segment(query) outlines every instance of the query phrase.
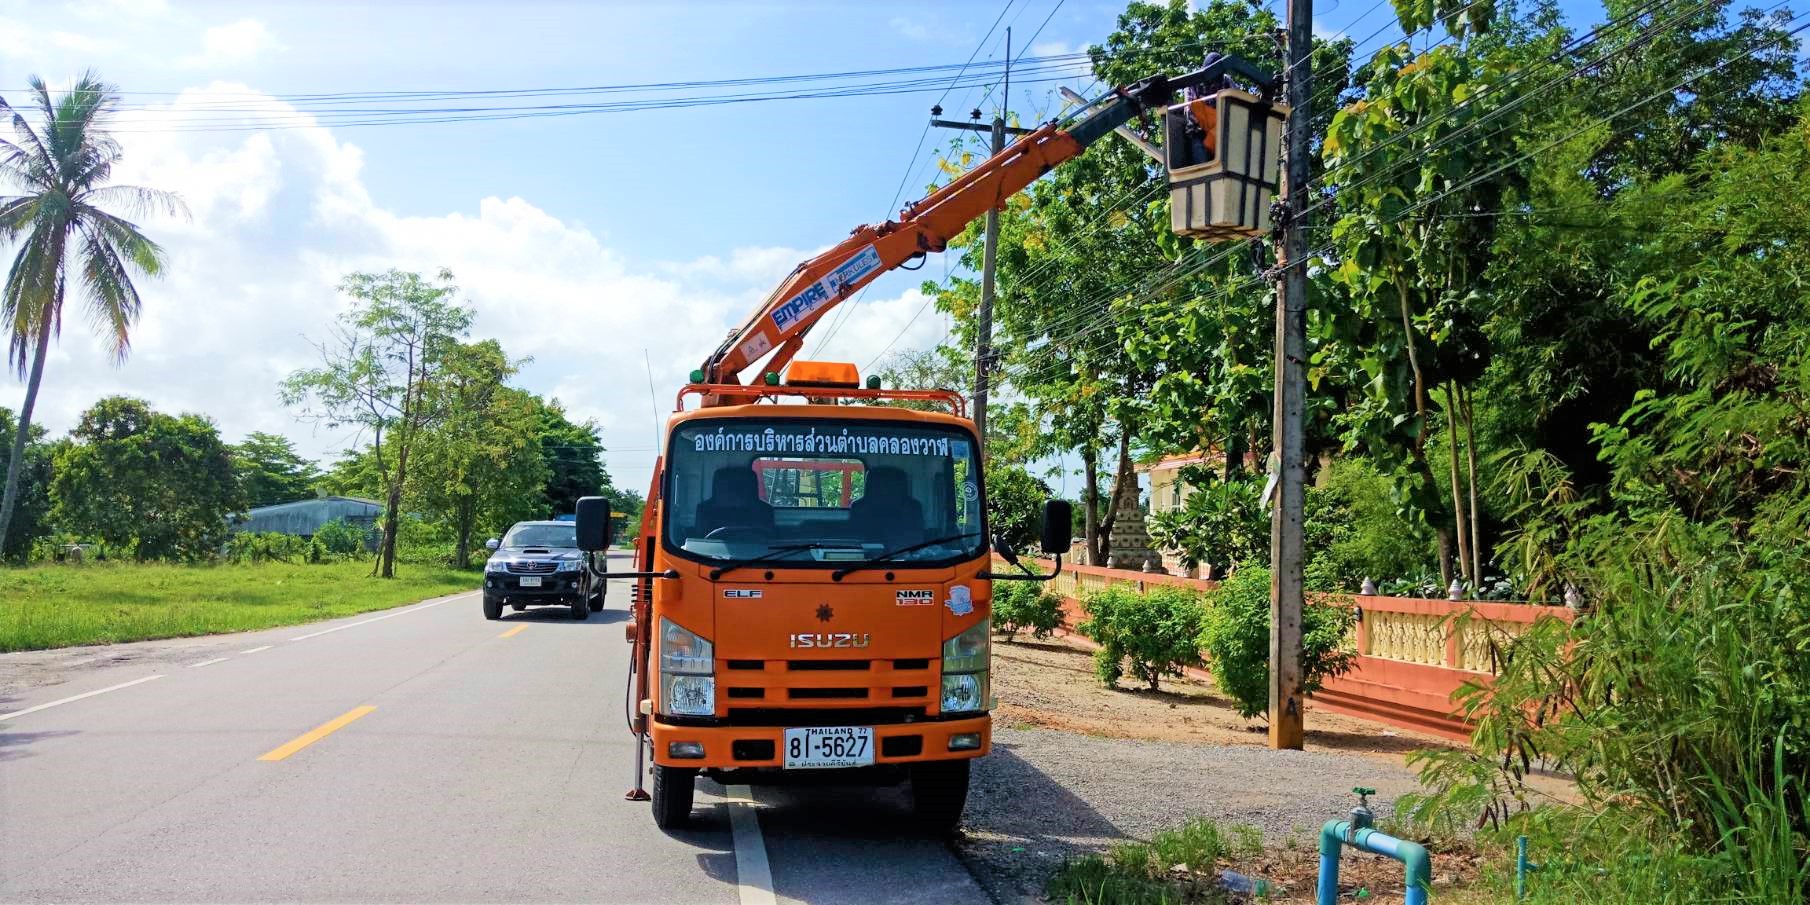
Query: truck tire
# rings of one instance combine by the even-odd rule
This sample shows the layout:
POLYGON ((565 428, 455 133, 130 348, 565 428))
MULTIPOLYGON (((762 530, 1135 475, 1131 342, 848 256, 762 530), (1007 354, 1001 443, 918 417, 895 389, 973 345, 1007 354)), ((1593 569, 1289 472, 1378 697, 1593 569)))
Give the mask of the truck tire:
POLYGON ((915 765, 910 769, 910 789, 915 819, 926 833, 938 836, 945 836, 954 832, 959 824, 968 790, 971 760, 966 759, 927 762, 915 765))
POLYGON ((502 610, 502 599, 489 596, 485 596, 483 600, 483 612, 487 620, 497 620, 501 618, 502 610))
POLYGON ((573 598, 569 605, 569 612, 570 618, 581 621, 588 618, 588 610, 586 598, 582 593, 580 596, 573 598))
POLYGON ((684 827, 690 819, 694 794, 696 770, 688 768, 666 767, 656 764, 653 768, 653 785, 651 801, 656 826, 662 830, 670 831, 684 827))
POLYGON ((601 585, 589 596, 588 608, 592 612, 597 612, 602 610, 604 606, 604 594, 601 585))

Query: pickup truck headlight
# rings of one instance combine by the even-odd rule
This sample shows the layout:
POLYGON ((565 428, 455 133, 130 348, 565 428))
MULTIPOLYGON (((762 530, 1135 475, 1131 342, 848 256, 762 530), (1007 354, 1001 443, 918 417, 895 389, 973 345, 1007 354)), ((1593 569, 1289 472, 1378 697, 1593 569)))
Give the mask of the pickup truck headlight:
POLYGON ((943 714, 977 712, 986 710, 989 687, 988 672, 990 664, 990 637, 989 624, 984 621, 946 641, 943 647, 940 710, 943 714))
POLYGON ((659 663, 661 674, 661 709, 664 714, 685 716, 713 716, 715 699, 713 646, 710 641, 668 620, 662 619, 660 625, 659 663))
POLYGON ((556 571, 562 573, 579 571, 582 563, 578 560, 561 560, 557 562, 556 571))
POLYGON ((500 558, 492 558, 485 561, 484 571, 487 573, 498 573, 506 571, 507 560, 500 558))

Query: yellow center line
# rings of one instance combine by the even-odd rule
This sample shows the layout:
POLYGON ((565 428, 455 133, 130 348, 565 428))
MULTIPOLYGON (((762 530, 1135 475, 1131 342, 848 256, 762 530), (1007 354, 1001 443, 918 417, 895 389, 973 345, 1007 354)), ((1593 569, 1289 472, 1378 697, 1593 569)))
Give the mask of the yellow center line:
POLYGON ((500 638, 509 638, 523 631, 528 626, 525 624, 521 624, 507 630, 499 635, 500 638))
POLYGON ((370 713, 374 710, 375 706, 360 706, 328 722, 261 756, 259 761, 280 761, 370 713))

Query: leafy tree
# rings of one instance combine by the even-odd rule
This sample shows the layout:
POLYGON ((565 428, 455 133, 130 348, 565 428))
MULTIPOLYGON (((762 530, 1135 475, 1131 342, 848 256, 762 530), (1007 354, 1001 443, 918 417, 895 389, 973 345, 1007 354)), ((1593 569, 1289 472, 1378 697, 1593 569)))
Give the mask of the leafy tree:
POLYGON ((41 78, 28 79, 38 121, 35 128, 25 115, 0 97, 0 117, 11 120, 13 140, 0 139, 0 183, 18 187, 22 195, 0 195, 0 245, 19 240, 20 247, 0 292, 0 314, 9 335, 9 363, 28 384, 18 417, 0 507, 0 548, 4 548, 18 496, 25 447, 52 337, 60 333, 72 265, 77 292, 87 300, 92 318, 105 337, 116 360, 123 361, 129 349, 130 330, 143 305, 133 276, 159 276, 166 265, 164 251, 139 231, 139 226, 108 210, 181 212, 181 203, 170 193, 134 186, 106 185, 123 150, 105 129, 118 100, 118 90, 89 71, 78 79, 69 92, 54 101, 41 78))
POLYGON ((282 384, 281 394, 285 404, 302 407, 302 415, 333 427, 352 425, 369 432, 371 454, 384 491, 385 507, 382 536, 373 574, 393 578, 399 522, 410 459, 422 434, 440 423, 445 413, 440 399, 429 390, 445 374, 448 354, 470 327, 473 312, 459 304, 451 272, 442 268, 435 283, 413 273, 391 270, 380 274, 352 272, 341 282, 340 291, 351 298, 351 308, 342 314, 331 338, 318 346, 322 366, 293 372, 282 384))
POLYGON ((170 558, 197 559, 216 551, 227 537, 227 515, 244 506, 234 474, 231 450, 210 420, 194 414, 174 416, 154 411, 142 400, 116 396, 104 398, 85 412, 70 436, 72 442, 57 455, 51 487, 54 521, 69 532, 94 538, 115 549, 128 550, 139 561, 170 558))
POLYGON ((234 467, 248 506, 253 508, 304 499, 313 495, 313 488, 322 475, 315 463, 299 455, 290 439, 282 435, 253 431, 239 444, 232 447, 234 467))
MULTIPOLYGON (((1316 324, 1321 349, 1315 361, 1362 390, 1334 419, 1348 450, 1362 450, 1397 480, 1406 508, 1435 527, 1441 545, 1442 581, 1452 578, 1454 552, 1458 573, 1476 585, 1481 579, 1480 559, 1471 549, 1478 532, 1467 519, 1460 478, 1459 436, 1469 428, 1469 389, 1486 367, 1489 342, 1480 327, 1489 304, 1483 289, 1496 219, 1466 214, 1500 209, 1504 195, 1525 178, 1519 141, 1525 109, 1513 86, 1500 87, 1504 56, 1521 36, 1511 31, 1416 53, 1407 42, 1380 49, 1359 76, 1364 96, 1340 110, 1332 121, 1322 149, 1341 210, 1331 229, 1336 261, 1329 278, 1342 292, 1345 302, 1316 324), (1442 499, 1426 447, 1434 429, 1433 396, 1443 388, 1451 496, 1442 499)), ((1531 67, 1536 83, 1548 75, 1547 67, 1531 67)), ((1453 22, 1454 31, 1464 32, 1467 22, 1453 22)))
POLYGON ((420 437, 420 453, 409 483, 424 512, 451 527, 454 539, 453 566, 468 568, 474 534, 481 527, 497 533, 515 521, 534 516, 544 507, 543 489, 547 474, 538 444, 543 409, 535 396, 504 384, 517 371, 521 362, 511 361, 493 339, 471 344, 454 344, 444 354, 443 372, 430 384, 428 405, 442 412, 438 420, 420 437))
POLYGON ((559 401, 555 398, 541 405, 537 440, 546 475, 544 492, 546 515, 573 513, 580 497, 595 495, 611 496, 613 506, 628 500, 618 497, 603 463, 603 446, 599 427, 593 421, 573 422, 559 401))
MULTIPOLYGON (((0 548, 0 559, 23 561, 29 557, 35 540, 49 534, 51 468, 55 447, 44 440, 45 432, 40 426, 33 425, 29 432, 31 436, 23 446, 23 463, 19 471, 20 500, 14 514, 13 528, 0 548)), ((16 425, 9 409, 0 406, 0 456, 6 456, 9 463, 13 454, 16 425)))
POLYGON ((995 461, 987 461, 985 468, 986 499, 989 525, 994 536, 1002 538, 1015 549, 1024 550, 1033 547, 1041 536, 1041 506, 1051 495, 1050 488, 1023 467, 995 461))

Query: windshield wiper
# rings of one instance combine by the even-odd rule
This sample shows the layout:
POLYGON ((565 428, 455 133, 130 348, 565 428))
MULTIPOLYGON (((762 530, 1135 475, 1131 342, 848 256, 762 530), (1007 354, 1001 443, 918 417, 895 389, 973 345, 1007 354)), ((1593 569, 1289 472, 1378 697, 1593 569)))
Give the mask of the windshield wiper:
POLYGON ((980 536, 980 532, 969 532, 930 540, 883 552, 877 556, 859 563, 844 567, 831 573, 832 580, 838 581, 854 572, 892 562, 898 556, 945 543, 980 536))
POLYGON ((731 562, 717 567, 711 571, 709 578, 714 581, 731 571, 749 566, 777 560, 786 554, 807 550, 820 549, 861 549, 858 544, 811 542, 793 544, 770 548, 767 552, 755 557, 731 562))

